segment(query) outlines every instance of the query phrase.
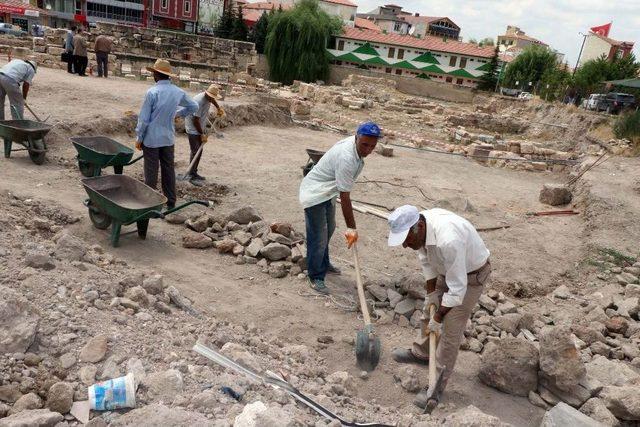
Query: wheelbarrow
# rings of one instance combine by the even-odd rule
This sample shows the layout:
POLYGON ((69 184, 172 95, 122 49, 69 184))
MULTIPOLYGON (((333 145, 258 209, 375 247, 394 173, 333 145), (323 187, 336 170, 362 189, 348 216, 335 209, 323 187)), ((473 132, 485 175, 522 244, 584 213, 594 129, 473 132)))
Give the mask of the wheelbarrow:
POLYGON ((71 137, 70 139, 78 153, 78 164, 81 174, 86 177, 100 176, 103 168, 113 166, 115 174, 123 174, 123 167, 132 164, 143 158, 143 154, 131 161, 134 153, 133 149, 105 136, 85 136, 81 137, 71 137))
POLYGON ((325 153, 325 152, 312 149, 306 149, 307 155, 308 153, 309 158, 306 164, 301 167, 303 171, 303 176, 306 176, 325 153))
POLYGON ((190 201, 168 210, 162 211, 163 206, 167 201, 166 197, 139 181, 126 175, 117 174, 82 179, 82 183, 89 197, 85 202, 88 209, 90 220, 97 229, 104 230, 111 226, 111 234, 110 239, 113 247, 117 247, 122 227, 136 223, 138 236, 142 239, 146 238, 149 220, 153 218, 163 218, 167 215, 193 204, 199 204, 205 206, 211 206, 211 202, 205 201, 190 201))
POLYGON ((47 149, 44 137, 53 127, 43 122, 21 119, 19 120, 6 120, 0 121, 0 135, 4 140, 4 154, 5 158, 9 158, 12 151, 27 151, 34 164, 41 165, 44 163, 47 149), (25 148, 12 149, 12 145, 14 142, 22 145, 25 148))

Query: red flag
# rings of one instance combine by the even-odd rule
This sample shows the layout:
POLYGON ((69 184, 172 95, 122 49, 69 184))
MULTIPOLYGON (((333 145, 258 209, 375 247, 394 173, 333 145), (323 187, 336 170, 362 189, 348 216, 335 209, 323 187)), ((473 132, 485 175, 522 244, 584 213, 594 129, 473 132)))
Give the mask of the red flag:
POLYGON ((590 30, 596 34, 606 37, 608 37, 611 27, 612 23, 611 22, 600 26, 592 27, 590 30))

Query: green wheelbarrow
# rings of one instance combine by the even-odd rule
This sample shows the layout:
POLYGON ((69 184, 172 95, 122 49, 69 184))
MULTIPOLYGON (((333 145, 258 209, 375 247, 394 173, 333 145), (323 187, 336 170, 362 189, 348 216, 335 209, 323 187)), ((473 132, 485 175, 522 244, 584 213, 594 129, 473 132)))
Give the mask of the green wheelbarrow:
POLYGON ((131 148, 124 145, 110 138, 103 136, 86 136, 82 137, 71 137, 70 140, 78 152, 78 166, 83 176, 88 177, 100 176, 103 168, 113 166, 115 174, 122 174, 124 166, 130 165, 141 159, 142 155, 132 160, 134 152, 131 148))
POLYGON ((122 226, 136 224, 138 236, 142 239, 146 238, 149 220, 155 218, 162 218, 166 215, 182 209, 192 204, 199 204, 205 206, 212 206, 210 201, 190 201, 168 210, 163 211, 163 205, 168 201, 165 197, 140 181, 125 175, 107 175, 83 179, 82 183, 89 197, 85 202, 91 221, 96 228, 102 230, 112 227, 110 240, 113 247, 117 247, 122 226))
POLYGON ((4 157, 9 158, 12 151, 27 151, 33 163, 40 165, 44 164, 47 148, 43 137, 52 129, 51 125, 36 121, 22 119, 20 120, 6 120, 0 121, 0 137, 4 139, 4 157), (14 142, 22 145, 25 148, 12 149, 12 145, 14 142))

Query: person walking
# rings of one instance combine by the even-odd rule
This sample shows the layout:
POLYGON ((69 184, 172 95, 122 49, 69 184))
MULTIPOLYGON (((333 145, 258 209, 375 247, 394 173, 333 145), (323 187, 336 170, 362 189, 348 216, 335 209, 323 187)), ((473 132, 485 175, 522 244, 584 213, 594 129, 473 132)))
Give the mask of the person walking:
MULTIPOLYGON (((211 84, 207 90, 195 96, 193 99, 198 105, 197 111, 192 115, 187 116, 185 120, 185 129, 188 136, 190 147, 190 162, 193 160, 201 145, 207 143, 208 137, 205 131, 209 114, 210 105, 213 104, 216 108, 218 117, 224 116, 225 112, 217 103, 216 98, 219 93, 219 89, 215 84, 211 84)), ((194 164, 189 179, 197 185, 197 181, 204 181, 206 178, 198 174, 198 166, 201 159, 197 159, 194 164)))
POLYGON ((15 120, 23 118, 24 110, 24 106, 32 81, 35 76, 37 69, 36 62, 32 59, 28 59, 30 51, 25 48, 14 48, 12 52, 12 60, 0 69, 0 120, 4 120, 5 116, 4 110, 6 97, 9 97, 11 117, 15 120))
MULTIPOLYGON (((429 360, 429 338, 423 335, 413 343, 411 348, 393 349, 392 356, 396 362, 424 365, 436 363, 437 369, 442 372, 441 382, 433 397, 438 403, 454 368, 466 326, 491 274, 490 253, 477 231, 469 221, 449 211, 437 208, 420 211, 414 206, 403 205, 390 214, 388 220, 390 231, 388 238, 388 246, 400 246, 417 251, 423 274, 427 293, 422 315, 423 329, 440 337, 436 352, 436 360, 429 360), (428 312, 430 305, 435 305, 435 314, 431 319, 428 312)), ((419 392, 414 401, 415 405, 424 409, 428 401, 427 388, 419 392)))
POLYGON ((88 55, 87 51, 88 43, 85 37, 84 38, 82 27, 77 27, 76 34, 73 38, 73 44, 74 48, 73 53, 75 72, 80 76, 86 76, 86 70, 88 63, 88 55))
POLYGON ((308 277, 309 285, 318 293, 329 294, 330 290, 325 284, 325 277, 327 273, 341 274, 339 270, 331 264, 329 257, 329 242, 335 229, 335 211, 336 197, 340 197, 342 211, 347 228, 345 235, 348 249, 358 240, 358 236, 350 196, 351 191, 364 166, 364 160, 375 148, 381 133, 379 126, 372 122, 365 122, 358 127, 356 134, 338 142, 323 155, 319 161, 303 179, 299 191, 299 200, 305 212, 307 255, 308 277))
POLYGON ((143 151, 144 161, 144 174, 145 184, 155 189, 157 185, 158 172, 160 168, 162 192, 167 199, 167 206, 170 210, 175 206, 176 200, 174 158, 174 143, 175 131, 174 120, 176 116, 183 117, 194 114, 198 108, 198 104, 189 97, 183 90, 172 84, 170 78, 174 77, 170 63, 163 59, 157 59, 153 67, 145 67, 153 74, 156 84, 147 91, 139 115, 136 129, 137 139, 135 143, 136 148, 143 151))
POLYGON ((101 34, 96 38, 94 48, 95 53, 96 57, 98 77, 108 78, 108 57, 111 51, 113 42, 107 35, 101 34))
POLYGON ((67 73, 75 73, 74 58, 73 54, 74 50, 74 35, 76 31, 76 26, 72 26, 67 32, 65 38, 65 51, 67 58, 67 73))

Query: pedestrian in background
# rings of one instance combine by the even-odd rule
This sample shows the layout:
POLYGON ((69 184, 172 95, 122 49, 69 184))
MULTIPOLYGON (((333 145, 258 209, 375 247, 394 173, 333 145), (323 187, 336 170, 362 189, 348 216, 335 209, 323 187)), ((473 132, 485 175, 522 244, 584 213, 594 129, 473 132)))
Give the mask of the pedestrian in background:
POLYGON ((103 34, 102 34, 97 37, 95 42, 94 49, 96 55, 97 69, 98 73, 98 77, 108 78, 108 57, 111 51, 113 42, 110 38, 103 34))
POLYGON ((80 76, 86 76, 86 70, 88 63, 88 55, 87 51, 88 43, 86 39, 83 34, 83 30, 80 26, 76 31, 76 34, 73 38, 73 44, 74 48, 73 52, 75 72, 80 76))
POLYGON ((73 57, 74 49, 74 37, 77 27, 72 25, 71 28, 67 32, 65 38, 65 45, 64 45, 67 61, 67 73, 75 73, 74 60, 74 55, 73 57))

